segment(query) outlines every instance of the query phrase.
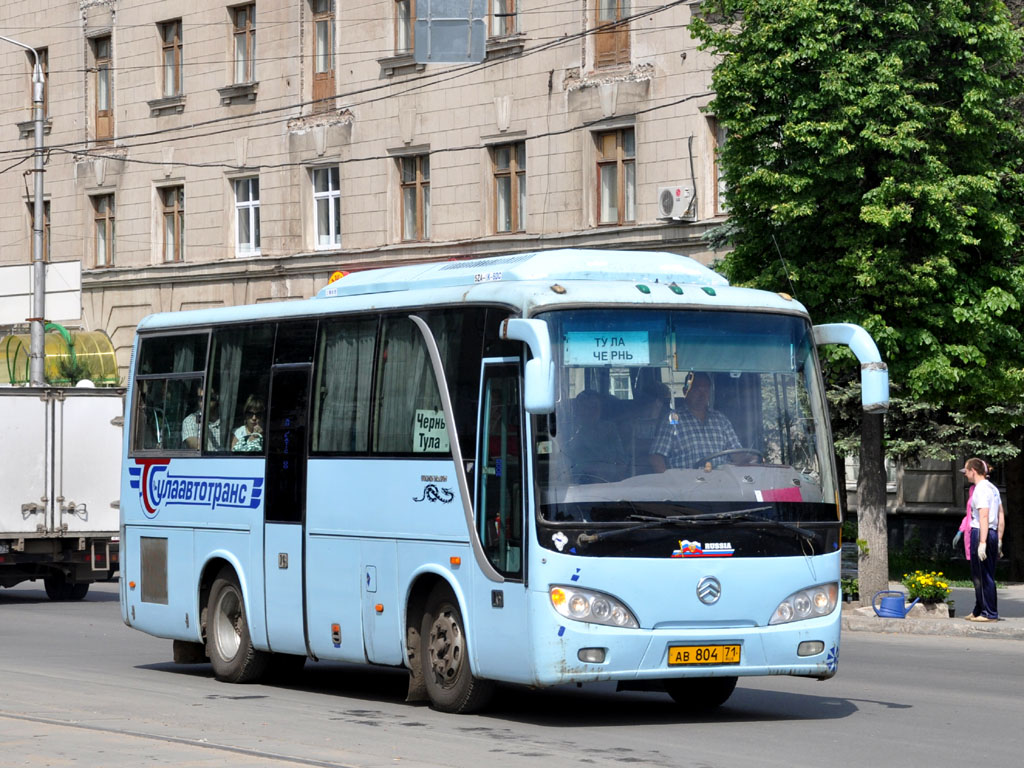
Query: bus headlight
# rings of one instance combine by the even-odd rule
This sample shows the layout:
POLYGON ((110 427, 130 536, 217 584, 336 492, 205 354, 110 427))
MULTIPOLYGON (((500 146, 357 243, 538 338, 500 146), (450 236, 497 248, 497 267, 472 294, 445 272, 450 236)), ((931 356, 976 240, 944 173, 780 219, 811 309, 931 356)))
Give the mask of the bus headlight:
POLYGON ((559 614, 567 619, 624 628, 639 628, 639 623, 628 608, 618 600, 604 593, 568 586, 552 585, 549 590, 549 597, 552 605, 559 614))
POLYGON ((780 624, 828 615, 834 610, 837 603, 839 590, 837 583, 833 582, 812 587, 795 592, 789 596, 779 604, 770 620, 769 625, 780 624))

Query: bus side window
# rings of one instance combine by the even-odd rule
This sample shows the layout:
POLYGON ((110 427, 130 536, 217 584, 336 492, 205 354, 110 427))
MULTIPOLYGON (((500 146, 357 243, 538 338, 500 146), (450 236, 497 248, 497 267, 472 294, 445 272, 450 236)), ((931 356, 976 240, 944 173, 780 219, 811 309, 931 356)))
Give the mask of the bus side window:
POLYGON ((196 413, 196 420, 201 422, 200 395, 203 385, 203 372, 206 362, 208 333, 201 333, 148 337, 141 340, 136 374, 137 388, 133 417, 132 449, 136 451, 157 452, 192 450, 184 444, 183 431, 189 416, 196 413))
POLYGON ((258 325, 226 328, 214 331, 210 367, 210 396, 217 398, 216 411, 208 414, 205 427, 205 451, 223 454, 242 455, 263 454, 265 449, 262 431, 266 426, 271 357, 274 343, 275 326, 271 323, 262 323, 258 325), (247 420, 247 410, 256 416, 247 420), (212 419, 215 415, 217 419, 215 431, 212 419))

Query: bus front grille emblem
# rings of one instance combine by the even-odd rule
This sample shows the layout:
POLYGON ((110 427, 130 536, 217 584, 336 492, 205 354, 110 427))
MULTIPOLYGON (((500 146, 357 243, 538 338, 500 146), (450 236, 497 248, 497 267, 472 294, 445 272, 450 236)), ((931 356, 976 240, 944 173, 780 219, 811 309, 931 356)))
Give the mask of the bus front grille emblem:
POLYGON ((703 577, 698 583, 697 588, 697 595, 701 602, 707 605, 711 605, 717 602, 721 595, 721 584, 715 577, 703 577))

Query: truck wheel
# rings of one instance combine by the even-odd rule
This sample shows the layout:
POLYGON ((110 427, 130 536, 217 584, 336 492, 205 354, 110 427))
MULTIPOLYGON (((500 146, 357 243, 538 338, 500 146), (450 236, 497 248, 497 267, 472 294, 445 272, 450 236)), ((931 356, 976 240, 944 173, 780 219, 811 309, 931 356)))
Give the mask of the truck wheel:
POLYGON ((457 602, 447 586, 441 584, 431 592, 426 604, 421 631, 420 659, 426 690, 432 706, 441 711, 453 713, 468 713, 480 710, 488 701, 493 691, 493 683, 473 677, 470 667, 464 624, 457 602))
POLYGON ((47 597, 52 601, 64 601, 70 599, 71 595, 71 587, 67 582, 65 574, 62 571, 56 570, 48 573, 44 578, 44 587, 47 597))
POLYGON ((224 682, 243 683, 256 681, 264 674, 270 654, 255 649, 252 644, 241 590, 236 576, 231 568, 225 568, 219 573, 212 586, 208 601, 206 633, 207 639, 207 652, 217 679, 224 682))
POLYGON ((688 713, 698 714, 712 711, 723 704, 731 695, 736 687, 737 677, 710 677, 708 678, 677 678, 667 679, 663 681, 666 692, 671 696, 678 706, 688 713))
POLYGON ((77 601, 84 599, 88 592, 90 587, 89 582, 79 582, 72 585, 68 585, 69 592, 68 599, 77 601))

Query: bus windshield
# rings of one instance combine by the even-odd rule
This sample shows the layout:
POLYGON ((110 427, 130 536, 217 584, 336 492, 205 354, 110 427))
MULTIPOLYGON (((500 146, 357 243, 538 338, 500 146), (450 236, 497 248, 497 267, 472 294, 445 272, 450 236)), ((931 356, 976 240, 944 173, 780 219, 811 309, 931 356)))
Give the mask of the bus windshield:
POLYGON ((830 435, 811 328, 806 318, 794 315, 732 311, 607 308, 552 311, 539 316, 549 325, 556 364, 557 405, 554 414, 535 418, 534 438, 540 523, 620 524, 669 517, 745 512, 784 520, 837 522, 830 435))

